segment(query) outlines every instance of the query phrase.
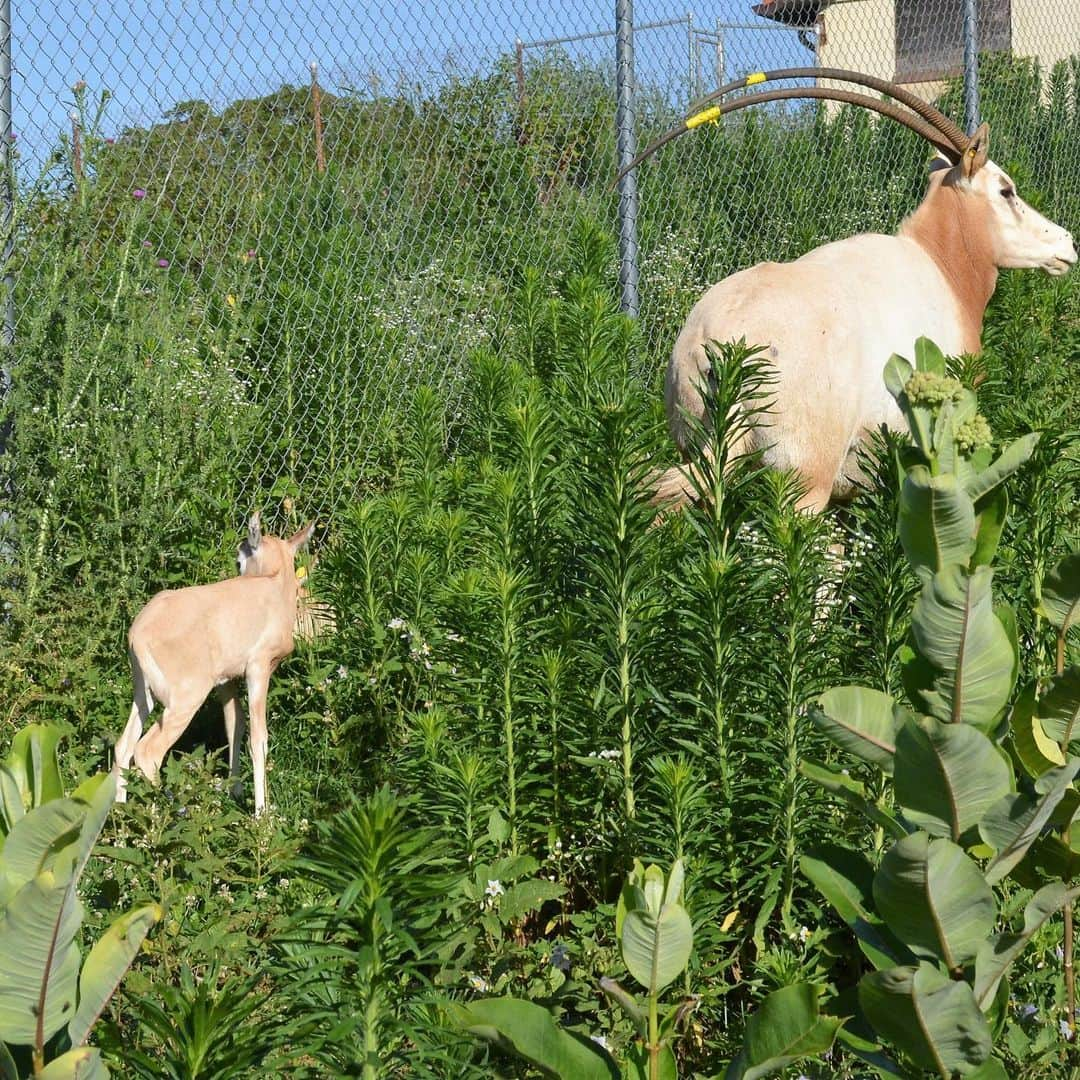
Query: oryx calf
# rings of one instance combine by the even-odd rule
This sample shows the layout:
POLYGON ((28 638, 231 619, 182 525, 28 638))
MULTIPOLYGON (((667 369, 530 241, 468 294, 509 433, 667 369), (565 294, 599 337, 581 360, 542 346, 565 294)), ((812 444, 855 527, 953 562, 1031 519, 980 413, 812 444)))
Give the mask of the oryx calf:
POLYGON ((244 715, 239 699, 241 679, 246 683, 250 716, 249 744, 253 764, 256 816, 264 810, 267 733, 266 704, 269 679, 276 667, 293 649, 299 587, 294 566, 296 553, 312 536, 314 521, 286 540, 262 534, 258 512, 250 519, 247 539, 238 548, 238 577, 203 585, 159 592, 140 611, 129 630, 128 643, 135 695, 129 720, 115 747, 118 801, 125 800, 124 772, 134 755, 136 765, 150 780, 156 780, 163 759, 211 691, 216 694, 223 706, 234 795, 238 790, 238 743, 243 737, 244 715), (163 706, 163 715, 142 735, 156 701, 163 706))

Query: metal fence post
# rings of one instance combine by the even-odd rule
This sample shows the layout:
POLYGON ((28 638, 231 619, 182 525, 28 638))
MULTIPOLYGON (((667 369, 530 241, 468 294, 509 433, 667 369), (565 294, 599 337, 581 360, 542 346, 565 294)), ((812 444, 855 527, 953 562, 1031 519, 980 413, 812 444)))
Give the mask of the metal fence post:
MULTIPOLYGON (((8 347, 14 344, 14 311, 13 284, 10 267, 14 239, 12 231, 14 215, 12 113, 12 74, 11 7, 10 0, 0 0, 0 167, 3 171, 0 195, 0 224, 4 237, 4 307, 3 326, 0 332, 0 345, 8 347)), ((8 373, 5 367, 0 394, 6 386, 8 373)))
POLYGON ((726 69, 724 34, 724 27, 722 21, 718 18, 716 21, 716 28, 715 83, 716 87, 722 86, 726 81, 726 69))
MULTIPOLYGON (((636 155, 635 107, 634 102, 635 87, 633 45, 633 0, 616 0, 616 92, 617 98, 616 123, 618 168, 626 168, 636 155)), ((630 171, 619 180, 619 277, 621 292, 621 309, 635 318, 639 310, 639 279, 637 225, 638 197, 636 172, 630 171)))
POLYGON ((977 0, 964 0, 964 88, 965 124, 968 135, 973 134, 979 123, 978 33, 977 0))
MULTIPOLYGON (((6 397, 11 386, 11 352, 15 339, 14 279, 11 268, 14 245, 13 225, 14 219, 12 112, 12 72, 11 9, 10 0, 0 0, 0 169, 3 175, 0 179, 0 227, 3 233, 3 317, 0 329, 0 348, 3 352, 0 362, 0 403, 6 397)), ((11 427, 10 417, 0 421, 0 454, 5 453, 11 427)), ((0 515, 0 523, 8 516, 6 511, 0 515)))

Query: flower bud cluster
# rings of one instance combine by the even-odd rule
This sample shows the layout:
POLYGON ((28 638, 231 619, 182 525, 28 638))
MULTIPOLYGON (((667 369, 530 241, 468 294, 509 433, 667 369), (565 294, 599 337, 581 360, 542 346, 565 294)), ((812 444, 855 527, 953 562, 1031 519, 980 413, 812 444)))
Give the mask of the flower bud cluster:
POLYGON ((958 379, 927 371, 915 371, 906 383, 904 388, 908 398, 912 405, 932 408, 940 406, 950 401, 958 401, 962 395, 963 387, 958 379))

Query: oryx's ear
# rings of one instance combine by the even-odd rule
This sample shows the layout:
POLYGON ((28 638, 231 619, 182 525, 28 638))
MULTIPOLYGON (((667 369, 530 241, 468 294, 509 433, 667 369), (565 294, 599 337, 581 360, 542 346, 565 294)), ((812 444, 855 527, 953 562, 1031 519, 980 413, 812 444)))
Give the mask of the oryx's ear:
POLYGON ((253 552, 258 549, 262 539, 260 518, 260 514, 257 510, 249 520, 247 541, 249 549, 253 552))
POLYGON ((315 529, 316 525, 316 521, 312 521, 305 526, 288 539, 287 543, 291 546, 294 552, 307 543, 310 539, 315 529))
POLYGON ((971 138, 971 144, 963 154, 961 161, 961 168, 964 178, 969 179, 986 164, 989 156, 989 126, 985 121, 979 127, 971 138))
POLYGON ((929 163, 928 170, 932 176, 938 173, 946 172, 954 167, 956 162, 939 150, 935 154, 929 163))

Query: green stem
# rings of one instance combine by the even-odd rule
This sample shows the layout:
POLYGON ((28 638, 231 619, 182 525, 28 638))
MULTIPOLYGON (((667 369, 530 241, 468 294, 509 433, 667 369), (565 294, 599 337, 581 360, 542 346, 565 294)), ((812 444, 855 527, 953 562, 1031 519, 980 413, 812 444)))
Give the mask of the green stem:
MULTIPOLYGON (((1075 1041, 1076 1031, 1073 907, 1073 903, 1071 899, 1065 904, 1063 926, 1063 971, 1066 988, 1066 1021, 1069 1031, 1069 1042, 1075 1041)), ((1065 666, 1065 641, 1067 627, 1058 631, 1056 654, 1056 673, 1059 678, 1063 675, 1065 666)), ((1070 844, 1070 822, 1063 827, 1061 836, 1067 850, 1070 844)), ((1067 755, 1068 751, 1069 734, 1067 733, 1060 746, 1063 755, 1067 755)))
POLYGON ((658 1005, 657 994, 653 993, 648 997, 649 1007, 648 1025, 649 1039, 648 1049, 649 1059, 649 1080, 659 1080, 659 1059, 660 1049, 658 1033, 658 1005))

